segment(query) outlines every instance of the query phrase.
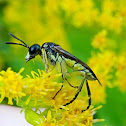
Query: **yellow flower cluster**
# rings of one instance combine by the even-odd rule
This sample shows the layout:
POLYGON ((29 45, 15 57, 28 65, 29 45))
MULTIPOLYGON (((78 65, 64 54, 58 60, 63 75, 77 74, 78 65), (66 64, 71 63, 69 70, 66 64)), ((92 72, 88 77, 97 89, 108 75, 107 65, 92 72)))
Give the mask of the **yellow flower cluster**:
POLYGON ((22 85, 23 83, 22 78, 23 78, 20 74, 23 70, 23 68, 17 73, 11 70, 11 68, 8 68, 7 71, 1 71, 0 74, 0 95, 1 93, 0 104, 4 99, 6 96, 8 99, 8 104, 13 105, 12 99, 16 98, 17 103, 18 105, 19 98, 20 98, 26 95, 23 91, 22 85))
POLYGON ((98 15, 98 11, 95 7, 94 9, 94 2, 91 0, 80 0, 82 1, 73 0, 72 2, 67 0, 62 0, 61 5, 62 8, 65 12, 67 20, 68 19, 70 19, 71 23, 76 27, 82 27, 84 25, 90 25, 94 24, 95 20, 96 21, 98 15))
POLYGON ((106 34, 107 36, 107 31, 106 30, 102 30, 100 33, 96 34, 96 35, 93 40, 92 42, 92 46, 95 48, 101 48, 99 49, 105 48, 105 47, 107 44, 107 39, 106 34))
MULTIPOLYGON (((92 40, 92 44, 93 48, 97 50, 94 54, 94 51, 88 61, 88 64, 97 76, 103 86, 98 85, 97 81, 89 81, 89 85, 91 89, 93 105, 101 102, 105 104, 106 92, 106 87, 111 87, 118 86, 121 91, 126 91, 126 85, 125 87, 126 79, 126 61, 125 40, 121 39, 126 35, 124 31, 126 26, 126 2, 123 0, 116 0, 118 1, 110 0, 97 1, 89 0, 52 0, 54 1, 48 0, 44 1, 40 0, 27 1, 11 0, 7 4, 3 11, 4 20, 8 27, 9 31, 25 41, 29 41, 28 45, 32 45, 34 43, 43 44, 43 42, 52 41, 60 45, 67 50, 69 50, 66 37, 65 25, 71 25, 78 29, 81 29, 85 27, 90 27, 93 32, 96 31, 94 37, 91 36, 92 40), (119 44, 123 47, 116 51, 116 45, 120 45, 119 44)), ((63 107, 62 105, 70 101, 74 96, 77 90, 71 87, 64 81, 64 86, 60 93, 53 100, 52 98, 55 94, 61 87, 62 83, 58 83, 61 74, 54 74, 53 71, 49 73, 45 73, 44 71, 38 70, 38 73, 32 72, 32 77, 28 76, 24 78, 20 75, 22 69, 17 73, 13 72, 9 67, 6 71, 1 71, 0 74, 0 101, 1 103, 6 96, 8 99, 8 104, 13 104, 12 99, 16 99, 18 106, 27 106, 44 107, 50 109, 41 118, 41 114, 39 115, 31 110, 26 109, 26 113, 27 119, 30 123, 36 124, 38 119, 38 124, 45 125, 85 125, 89 125, 98 120, 93 120, 92 114, 96 110, 90 109, 82 113, 80 111, 86 108, 88 97, 82 94, 86 92, 82 88, 82 93, 80 93, 77 99, 73 103, 61 110, 57 109, 63 107), (32 114, 37 118, 32 121, 28 119, 32 114)), ((17 51, 18 47, 14 49, 17 51)))
POLYGON ((55 74, 51 72, 49 73, 45 73, 45 72, 38 69, 39 74, 37 74, 37 73, 33 71, 31 72, 32 76, 32 79, 31 77, 27 75, 27 78, 24 78, 25 83, 23 84, 26 84, 22 87, 25 89, 25 93, 30 96, 28 98, 26 102, 27 105, 29 103, 31 99, 34 99, 34 106, 36 106, 37 102, 38 101, 42 101, 43 99, 47 99, 48 97, 48 100, 52 98, 52 96, 49 96, 54 92, 56 92, 54 87, 60 87, 61 84, 56 82, 52 82, 52 80, 59 77, 60 76, 62 75, 60 74, 55 75, 55 74))
POLYGON ((69 48, 66 43, 67 39, 66 41, 65 33, 61 19, 57 16, 56 15, 58 12, 58 2, 57 0, 49 1, 51 0, 44 1, 46 2, 40 0, 34 1, 36 0, 30 1, 31 0, 24 1, 20 1, 16 0, 14 1, 8 1, 8 5, 4 10, 4 20, 9 27, 13 27, 14 28, 9 31, 12 32, 14 35, 14 32, 16 32, 15 35, 27 42, 28 46, 29 44, 31 45, 35 43, 37 43, 41 45, 45 42, 52 42, 52 41, 59 44, 63 47, 67 49, 69 48), (18 31, 17 29, 18 26, 18 31), (15 26, 16 24, 16 28, 15 26))
POLYGON ((56 113, 53 111, 49 110, 47 111, 47 115, 44 117, 40 115, 42 114, 39 114, 31 109, 27 109, 25 110, 26 120, 32 124, 32 125, 37 126, 65 126, 63 125, 70 126, 92 126, 93 124, 94 123, 102 121, 104 121, 104 119, 93 119, 93 116, 96 112, 96 110, 101 108, 101 106, 96 107, 98 108, 90 109, 88 110, 82 113, 83 112, 79 112, 78 108, 78 104, 75 103, 74 107, 76 106, 76 110, 75 108, 71 110, 64 111, 60 110, 56 113))
MULTIPOLYGON (((119 53, 117 54, 115 50, 116 44, 116 42, 115 41, 110 39, 107 35, 108 34, 107 30, 102 30, 101 32, 97 33, 94 37, 93 41, 92 42, 92 46, 95 48, 99 49, 101 51, 96 53, 92 52, 92 55, 88 62, 89 66, 91 66, 93 70, 96 74, 103 85, 102 89, 99 89, 99 86, 95 84, 96 85, 92 84, 91 86, 91 90, 93 95, 92 94, 93 99, 95 102, 96 103, 102 102, 105 103, 105 99, 106 95, 105 90, 106 92, 106 87, 112 88, 113 87, 117 86, 119 87, 121 91, 126 91, 126 85, 125 87, 126 78, 125 80, 126 72, 126 57, 125 53, 126 55, 125 49, 124 51, 122 47, 121 49, 122 49, 121 53, 119 53), (100 97, 94 97, 95 95, 96 94, 100 97)), ((92 83, 91 81, 90 83, 92 83)), ((95 83, 94 81, 93 83, 95 83)))
POLYGON ((62 0, 61 6, 64 11, 65 11, 66 17, 69 21, 70 18, 71 24, 72 24, 76 27, 80 27, 89 25, 94 25, 96 24, 102 27, 110 30, 116 33, 117 33, 121 32, 123 24, 124 25, 125 25, 124 23, 126 18, 125 11, 126 13, 126 9, 124 9, 126 4, 123 0, 114 1, 112 0, 107 0, 101 1, 100 0, 99 5, 101 4, 101 9, 97 8, 96 2, 95 2, 92 0, 79 0, 81 1, 73 0, 72 2, 67 0, 62 0))
POLYGON ((102 4, 102 11, 100 15, 99 14, 99 18, 98 20, 101 25, 106 28, 113 31, 113 32, 117 32, 118 33, 122 30, 123 18, 119 12, 118 4, 122 2, 119 1, 115 2, 116 1, 108 0, 104 0, 102 4))
POLYGON ((126 2, 122 0, 115 1, 111 0, 105 0, 98 3, 102 6, 99 9, 96 4, 93 0, 79 0, 81 1, 75 0, 70 1, 68 0, 60 0, 62 1, 54 0, 53 1, 47 0, 42 2, 41 0, 33 1, 28 0, 23 2, 24 1, 20 1, 16 0, 14 1, 8 1, 8 5, 4 10, 4 20, 9 27, 13 27, 14 28, 10 31, 14 33, 16 30, 16 35, 21 38, 25 37, 24 41, 30 42, 30 44, 33 44, 34 42, 42 44, 47 41, 52 41, 56 42, 66 49, 68 49, 68 47, 66 43, 67 42, 66 37, 64 26, 64 20, 67 21, 67 25, 69 23, 74 25, 75 27, 80 28, 84 26, 95 26, 96 24, 104 29, 110 30, 116 33, 120 33, 123 30, 122 27, 125 26, 126 17, 125 13, 126 11, 125 6, 126 2), (63 13, 65 14, 62 18, 61 14, 63 13), (19 34, 17 31, 18 28, 19 34), (17 27, 14 26, 16 25, 17 27))
POLYGON ((122 53, 121 55, 117 57, 116 70, 117 68, 116 75, 117 80, 116 78, 115 83, 120 89, 120 90, 124 92, 125 90, 126 92, 126 53, 122 53))
POLYGON ((102 120, 93 120, 93 115, 95 114, 95 110, 99 108, 100 107, 93 109, 93 107, 92 107, 88 110, 82 112, 82 110, 86 108, 88 98, 79 95, 78 99, 76 100, 68 106, 64 107, 62 105, 67 102, 71 100, 74 96, 76 91, 75 88, 71 88, 68 84, 64 84, 64 88, 61 91, 55 98, 55 99, 52 98, 56 93, 59 88, 60 88, 61 84, 56 81, 60 76, 61 78, 61 74, 54 74, 55 70, 48 73, 43 72, 45 71, 38 70, 38 73, 31 71, 32 77, 28 76, 24 78, 19 74, 24 70, 23 68, 17 73, 12 71, 11 68, 8 68, 7 71, 1 71, 0 74, 0 96, 1 94, 0 102, 2 102, 5 96, 6 97, 8 98, 8 104, 13 104, 12 100, 14 99, 16 100, 16 104, 19 106, 25 107, 25 117, 28 122, 34 125, 38 126, 43 125, 47 126, 48 125, 52 126, 56 125, 60 126, 67 125, 73 125, 78 126, 82 125, 88 126, 92 126, 92 123, 95 122, 104 121, 102 120), (45 109, 46 110, 42 113, 38 114, 37 113, 36 111, 32 111, 31 107, 37 107, 35 108, 44 107, 45 109))
POLYGON ((113 77, 111 73, 112 73, 114 64, 115 64, 116 58, 115 59, 115 54, 111 51, 104 51, 104 52, 96 54, 92 54, 92 56, 89 60, 89 62, 88 60, 90 66, 92 66, 93 71, 96 73, 98 78, 101 82, 103 86, 101 88, 100 84, 99 86, 97 82, 90 81, 89 83, 91 83, 90 88, 91 86, 92 98, 96 104, 97 103, 101 102, 105 103, 106 94, 105 90, 106 92, 106 87, 109 86, 107 87, 112 87, 115 85, 112 85, 110 81, 112 78, 113 77), (96 96, 97 93, 97 98, 96 96), (112 63, 111 61, 112 59, 112 63))

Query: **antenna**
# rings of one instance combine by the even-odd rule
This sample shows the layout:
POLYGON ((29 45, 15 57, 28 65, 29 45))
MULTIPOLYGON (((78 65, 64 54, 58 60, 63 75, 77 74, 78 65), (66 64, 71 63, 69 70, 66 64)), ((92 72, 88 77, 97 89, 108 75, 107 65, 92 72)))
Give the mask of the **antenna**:
POLYGON ((7 42, 4 44, 12 44, 21 45, 27 48, 29 48, 29 46, 24 42, 20 39, 13 35, 14 34, 9 33, 9 35, 23 43, 23 44, 11 42, 7 42))

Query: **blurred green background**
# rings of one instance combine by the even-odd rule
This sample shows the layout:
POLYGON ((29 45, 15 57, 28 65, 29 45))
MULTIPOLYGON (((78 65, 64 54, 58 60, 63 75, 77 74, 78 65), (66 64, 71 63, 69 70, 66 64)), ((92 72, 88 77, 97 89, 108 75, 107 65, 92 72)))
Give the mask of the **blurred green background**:
MULTIPOLYGON (((71 53, 89 65, 95 72, 103 85, 103 86, 99 88, 92 94, 95 98, 99 95, 100 100, 96 102, 93 102, 95 106, 104 105, 96 114, 94 118, 98 118, 105 119, 105 121, 94 124, 96 126, 122 126, 126 125, 126 75, 126 53, 125 49, 126 45, 126 2, 122 0, 102 0, 75 0, 71 1, 67 0, 26 0, 0 0, 0 70, 5 70, 9 67, 11 67, 13 71, 18 72, 23 66, 25 69, 22 76, 30 75, 30 71, 37 71, 37 69, 44 69, 44 65, 41 58, 39 56, 34 59, 35 64, 30 60, 27 64, 25 61, 25 57, 28 51, 24 47, 20 46, 10 45, 6 45, 5 42, 19 42, 7 34, 12 33, 23 41, 30 46, 35 43, 37 43, 41 45, 45 42, 53 42, 59 44, 63 48, 71 53), (104 55, 108 51, 112 54, 112 58, 109 57, 109 55, 104 55), (102 90, 100 94, 104 94, 104 98, 99 94, 98 90, 102 90), (107 63, 104 61, 108 60, 107 63)), ((93 93, 93 88, 91 85, 91 90, 93 93)))

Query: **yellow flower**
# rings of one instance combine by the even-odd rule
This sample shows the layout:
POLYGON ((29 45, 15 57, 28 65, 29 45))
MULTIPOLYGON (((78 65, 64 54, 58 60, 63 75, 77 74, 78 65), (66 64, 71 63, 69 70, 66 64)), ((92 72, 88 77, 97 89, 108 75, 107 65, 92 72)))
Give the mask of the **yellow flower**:
POLYGON ((89 98, 87 96, 81 95, 83 92, 80 93, 77 99, 67 106, 62 105, 68 102, 74 97, 77 90, 77 89, 71 87, 66 83, 62 83, 65 85, 64 86, 60 93, 53 99, 52 98, 60 88, 62 84, 57 82, 58 77, 61 77, 61 74, 55 74, 55 70, 48 73, 46 73, 42 70, 38 70, 38 73, 31 71, 32 77, 28 76, 24 78, 19 74, 23 71, 23 67, 18 73, 12 71, 11 68, 8 68, 7 71, 1 71, 0 74, 0 91, 1 97, 0 101, 2 101, 6 96, 9 100, 8 104, 13 104, 12 101, 13 98, 16 98, 17 102, 17 106, 19 101, 19 103, 20 107, 21 105, 25 107, 25 117, 27 121, 33 125, 40 126, 62 126, 66 125, 85 126, 85 125, 92 126, 92 123, 102 121, 104 120, 93 120, 93 115, 94 115, 97 108, 96 109, 92 109, 92 105, 88 110, 82 112, 82 110, 86 109, 86 108, 88 104, 87 102, 89 98), (45 107, 45 111, 38 114, 37 112, 38 108, 35 112, 29 107, 33 107, 33 106, 37 108, 39 107, 45 107), (24 100, 27 96, 28 96, 28 99, 24 100), (61 109, 58 108, 63 108, 61 109))
MULTIPOLYGON (((39 74, 33 71, 31 73, 33 78, 32 78, 29 76, 26 77, 28 78, 24 78, 24 85, 23 87, 25 90, 26 95, 29 95, 29 97, 26 102, 27 105, 30 101, 30 100, 34 99, 35 103, 34 101, 34 106, 36 106, 37 102, 37 101, 41 101, 44 99, 42 98, 50 100, 48 99, 50 98, 51 100, 53 96, 50 94, 54 94, 51 92, 55 92, 55 87, 60 87, 60 83, 52 81, 55 79, 59 77, 60 76, 62 75, 60 74, 54 74, 54 72, 53 71, 48 73, 46 73, 43 71, 38 69, 39 74)), ((48 102, 50 102, 49 100, 48 102)))
POLYGON ((112 87, 116 86, 109 80, 113 79, 113 68, 116 62, 116 58, 114 52, 110 51, 107 51, 107 50, 101 53, 96 54, 92 54, 92 56, 89 60, 88 63, 89 65, 92 69, 100 81, 103 86, 101 87, 96 80, 95 82, 93 81, 89 81, 90 86, 92 94, 92 101, 93 99, 94 103, 98 103, 100 102, 105 103, 106 94, 105 89, 106 91, 106 87, 112 87))
POLYGON ((126 92, 126 57, 125 52, 121 54, 117 57, 115 66, 117 70, 116 73, 117 80, 116 78, 115 82, 116 86, 118 86, 120 90, 124 92, 125 90, 126 92))
POLYGON ((124 52, 121 54, 116 58, 117 64, 115 64, 116 67, 118 71, 122 72, 125 71, 126 67, 126 53, 125 55, 126 52, 124 52))
POLYGON ((92 42, 92 46, 95 48, 97 48, 101 49, 105 47, 107 43, 107 36, 106 38, 107 34, 107 31, 106 30, 102 30, 102 31, 95 35, 95 36, 92 42))
POLYGON ((110 13, 114 11, 115 9, 115 5, 114 1, 110 0, 104 0, 102 4, 102 9, 107 12, 110 13))
POLYGON ((60 112, 62 113, 60 113, 62 116, 60 120, 58 121, 63 124, 67 124, 68 126, 72 125, 71 126, 73 125, 78 126, 82 126, 80 125, 85 126, 92 126, 93 122, 93 117, 96 112, 96 110, 101 108, 101 106, 97 107, 98 108, 93 109, 93 107, 91 107, 87 110, 82 112, 82 106, 86 106, 85 105, 84 101, 80 100, 75 100, 74 104, 70 104, 69 106, 69 110, 63 111, 61 110, 60 112))
POLYGON ((118 1, 117 3, 113 1, 109 0, 104 0, 102 3, 102 10, 98 18, 97 19, 97 20, 100 26, 101 24, 101 26, 106 28, 110 30, 111 30, 116 33, 120 33, 122 28, 123 21, 121 16, 119 16, 121 15, 117 13, 118 7, 117 5, 120 3, 122 3, 118 1))
POLYGON ((35 122, 38 126, 65 126, 63 125, 70 126, 92 126, 92 124, 97 122, 104 121, 103 119, 93 119, 94 114, 95 116, 96 110, 101 108, 101 106, 96 107, 98 108, 93 108, 93 107, 89 109, 86 111, 82 112, 80 106, 84 105, 83 101, 79 100, 77 100, 73 103, 75 104, 71 104, 69 110, 62 110, 62 109, 57 112, 49 110, 46 111, 46 115, 43 113, 45 113, 45 112, 38 114, 37 112, 27 109, 25 111, 25 115, 26 119, 29 123, 33 125, 34 124, 35 126, 35 122), (44 114, 44 117, 43 115, 44 114))
MULTIPOLYGON (((66 35, 62 22, 58 15, 57 17, 59 10, 58 11, 60 3, 56 0, 53 0, 53 2, 49 0, 47 0, 44 2, 40 1, 42 0, 32 1, 27 1, 21 2, 23 1, 14 0, 16 1, 8 1, 8 3, 4 10, 4 20, 10 29, 10 31, 14 33, 16 31, 15 35, 21 39, 27 42, 28 45, 30 46, 35 43, 42 45, 45 42, 49 41, 57 43, 63 47, 67 49, 69 49, 69 46, 67 42, 66 35), (16 27, 10 27, 14 25, 18 26, 16 27), (32 16, 33 14, 34 16, 34 17, 32 16), (17 31, 18 28, 18 33, 17 31), (52 5, 53 3, 53 7, 52 5)), ((15 46, 15 52, 17 52, 17 48, 15 46)), ((16 40, 12 39, 14 40, 12 41, 18 41, 16 40)), ((18 50, 20 48, 19 46, 18 50)))
POLYGON ((68 17, 75 13, 79 8, 78 3, 79 2, 75 0, 71 1, 66 0, 62 0, 60 4, 61 4, 62 9, 66 12, 66 17, 68 17))
POLYGON ((0 104, 6 96, 8 99, 8 104, 14 105, 13 104, 12 99, 15 98, 16 98, 17 102, 18 105, 18 103, 19 98, 22 98, 20 97, 25 96, 25 93, 23 92, 22 83, 23 85, 22 78, 23 78, 20 74, 24 69, 25 68, 19 69, 21 70, 17 73, 12 71, 11 68, 8 68, 7 71, 1 71, 0 74, 0 95, 1 93, 0 104))
MULTIPOLYGON (((42 125, 47 126, 56 126, 58 124, 55 118, 52 117, 52 113, 50 109, 47 113, 47 118, 43 118, 43 123, 39 124, 41 125, 44 126, 42 125)), ((60 124, 59 126, 61 126, 60 124)))
POLYGON ((84 1, 79 1, 78 4, 78 8, 74 13, 72 16, 73 17, 72 19, 72 23, 75 27, 79 27, 79 28, 85 25, 88 26, 86 25, 91 26, 93 23, 94 25, 94 23, 96 20, 99 12, 97 11, 99 10, 94 7, 94 4, 92 0, 82 0, 84 1))

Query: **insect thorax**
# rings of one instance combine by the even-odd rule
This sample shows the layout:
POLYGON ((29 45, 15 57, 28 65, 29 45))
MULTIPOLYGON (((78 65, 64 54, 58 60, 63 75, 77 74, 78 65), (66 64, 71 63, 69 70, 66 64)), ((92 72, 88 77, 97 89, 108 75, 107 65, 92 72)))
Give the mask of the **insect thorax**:
POLYGON ((50 65, 55 65, 57 60, 57 57, 58 53, 54 51, 49 48, 43 48, 42 51, 43 58, 44 62, 48 62, 50 65), (46 61, 46 60, 47 60, 48 61, 46 61))

